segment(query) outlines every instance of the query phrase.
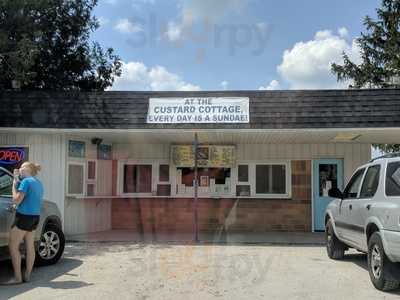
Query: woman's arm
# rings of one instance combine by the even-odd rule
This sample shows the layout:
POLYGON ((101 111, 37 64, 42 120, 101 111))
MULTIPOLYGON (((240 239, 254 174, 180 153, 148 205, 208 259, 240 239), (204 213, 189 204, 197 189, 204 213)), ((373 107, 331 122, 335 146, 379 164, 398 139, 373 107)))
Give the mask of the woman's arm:
POLYGON ((13 183, 12 194, 14 202, 18 205, 22 202, 25 196, 26 195, 22 192, 17 191, 17 182, 15 179, 13 183))

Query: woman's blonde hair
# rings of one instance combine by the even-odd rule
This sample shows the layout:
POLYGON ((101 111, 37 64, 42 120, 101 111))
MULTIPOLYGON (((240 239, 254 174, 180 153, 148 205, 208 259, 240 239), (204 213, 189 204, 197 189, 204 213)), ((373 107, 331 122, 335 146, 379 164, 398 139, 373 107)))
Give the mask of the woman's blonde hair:
POLYGON ((31 173, 32 176, 36 176, 41 169, 41 166, 38 164, 36 164, 32 162, 27 161, 29 162, 25 162, 21 165, 27 167, 30 169, 31 173))

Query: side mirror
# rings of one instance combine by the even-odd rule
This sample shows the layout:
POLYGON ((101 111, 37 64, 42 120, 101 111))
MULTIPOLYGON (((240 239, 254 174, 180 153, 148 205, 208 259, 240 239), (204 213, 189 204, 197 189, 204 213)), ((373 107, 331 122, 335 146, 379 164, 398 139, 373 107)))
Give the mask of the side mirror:
POLYGON ((334 187, 335 188, 331 188, 328 192, 329 197, 334 198, 343 199, 343 194, 338 188, 334 187))

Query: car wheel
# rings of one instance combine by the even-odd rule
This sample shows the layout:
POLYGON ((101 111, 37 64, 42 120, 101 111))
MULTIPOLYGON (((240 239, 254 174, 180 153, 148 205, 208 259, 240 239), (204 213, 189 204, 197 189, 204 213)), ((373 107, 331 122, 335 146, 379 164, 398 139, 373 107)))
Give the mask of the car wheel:
POLYGON ((65 242, 65 238, 63 233, 59 226, 52 224, 48 224, 45 228, 42 233, 39 244, 36 250, 36 255, 35 264, 39 266, 50 265, 55 264, 61 257, 64 251, 65 242))
POLYGON ((370 277, 373 284, 378 290, 387 291, 395 289, 399 287, 400 282, 396 279, 390 274, 390 269, 396 267, 388 258, 385 254, 381 238, 378 232, 374 232, 371 237, 368 244, 368 265, 370 277))
POLYGON ((327 253, 329 258, 338 260, 339 259, 343 259, 346 248, 346 245, 339 240, 335 234, 332 223, 331 219, 329 219, 326 225, 325 235, 326 241, 326 245, 327 253))

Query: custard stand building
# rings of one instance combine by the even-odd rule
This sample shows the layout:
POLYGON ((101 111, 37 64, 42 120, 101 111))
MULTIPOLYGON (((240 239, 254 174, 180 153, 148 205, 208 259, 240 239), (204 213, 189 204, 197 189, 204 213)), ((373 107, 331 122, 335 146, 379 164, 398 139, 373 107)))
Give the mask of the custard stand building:
POLYGON ((343 188, 357 166, 371 160, 371 143, 398 143, 400 134, 400 89, 375 89, 370 90, 266 91, 174 92, 108 92, 98 93, 64 92, 5 92, 1 93, 0 146, 3 150, 26 149, 28 159, 41 164, 44 169, 40 176, 46 188, 45 198, 57 203, 62 212, 64 231, 68 235, 117 230, 132 233, 133 239, 192 239, 195 233, 201 241, 210 237, 218 237, 221 233, 258 234, 275 231, 307 232, 324 230, 324 210, 329 202, 328 191, 331 187, 343 188))

